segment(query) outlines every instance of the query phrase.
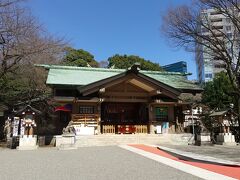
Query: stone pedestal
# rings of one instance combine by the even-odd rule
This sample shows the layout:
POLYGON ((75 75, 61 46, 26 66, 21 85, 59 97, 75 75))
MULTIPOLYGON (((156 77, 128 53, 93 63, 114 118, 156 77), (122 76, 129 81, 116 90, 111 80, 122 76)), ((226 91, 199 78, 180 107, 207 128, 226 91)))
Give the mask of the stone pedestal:
POLYGON ((16 148, 19 150, 34 150, 38 148, 37 143, 37 136, 29 136, 25 135, 19 138, 19 146, 16 148))
POLYGON ((235 140, 235 136, 230 133, 219 133, 221 134, 217 135, 217 143, 220 144, 230 145, 234 145, 236 144, 235 140))
POLYGON ((77 149, 75 145, 75 134, 65 134, 61 136, 56 136, 56 147, 58 147, 58 149, 62 150, 73 149, 77 149))
POLYGON ((75 125, 74 127, 76 135, 94 135, 95 133, 95 127, 91 126, 93 127, 86 127, 79 125, 75 125))
POLYGON ((211 145, 212 144, 211 139, 210 133, 202 133, 198 135, 197 134, 196 145, 211 145))
POLYGON ((13 137, 7 137, 7 147, 12 149, 16 149, 19 144, 19 137, 17 136, 13 137))
POLYGON ((58 135, 54 136, 55 138, 55 146, 58 147, 62 144, 62 135, 58 135))
POLYGON ((62 135, 62 144, 75 144, 75 135, 73 134, 69 134, 65 135, 62 135))

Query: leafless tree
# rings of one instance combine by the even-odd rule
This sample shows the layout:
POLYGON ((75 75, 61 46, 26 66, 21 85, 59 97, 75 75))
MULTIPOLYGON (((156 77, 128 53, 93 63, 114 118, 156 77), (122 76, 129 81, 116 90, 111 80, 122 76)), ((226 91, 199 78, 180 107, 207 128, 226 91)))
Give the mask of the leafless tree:
POLYGON ((63 39, 55 38, 49 35, 41 25, 37 21, 31 14, 28 10, 19 5, 20 1, 18 0, 13 1, 7 0, 0 0, 0 78, 8 73, 14 72, 19 66, 19 64, 30 63, 28 62, 34 63, 45 62, 50 63, 55 60, 58 55, 59 55, 64 44, 63 39))
POLYGON ((9 110, 14 109, 27 104, 31 104, 42 112, 42 120, 47 121, 46 125, 52 124, 53 110, 54 110, 51 100, 51 92, 49 87, 45 85, 47 73, 44 69, 36 68, 33 64, 43 64, 41 63, 54 64, 58 63, 62 58, 64 52, 64 48, 67 43, 65 43, 65 39, 61 38, 57 38, 54 36, 50 35, 31 13, 29 9, 25 8, 25 0, 0 0, 0 104, 5 103, 3 104, 7 105, 9 110))
MULTIPOLYGON (((240 113, 240 50, 239 46, 240 42, 240 0, 194 0, 191 5, 184 5, 169 9, 167 14, 164 15, 163 20, 163 24, 162 29, 165 34, 173 41, 176 46, 184 47, 188 50, 193 51, 198 55, 199 51, 209 55, 210 59, 215 60, 215 62, 222 63, 224 68, 228 75, 234 90, 234 95, 238 102, 236 103, 237 107, 237 111, 239 115, 240 113), (218 28, 213 22, 214 20, 209 18, 209 17, 206 13, 206 9, 211 9, 215 12, 220 14, 230 22, 233 29, 233 32, 231 36, 222 28, 218 28), (201 49, 196 48, 198 47, 202 47, 201 49)), ((240 124, 240 118, 239 121, 240 124)))
POLYGON ((45 83, 46 79, 46 72, 38 68, 34 68, 34 64, 42 64, 40 63, 55 64, 59 62, 63 54, 63 50, 66 44, 64 38, 57 38, 49 34, 24 5, 25 1, 23 0, 0 0, 0 101, 5 103, 11 105, 45 96, 48 94, 49 90, 45 83))
POLYGON ((11 5, 15 3, 17 3, 24 0, 1 0, 0 3, 0 7, 3 8, 1 7, 6 7, 11 5))

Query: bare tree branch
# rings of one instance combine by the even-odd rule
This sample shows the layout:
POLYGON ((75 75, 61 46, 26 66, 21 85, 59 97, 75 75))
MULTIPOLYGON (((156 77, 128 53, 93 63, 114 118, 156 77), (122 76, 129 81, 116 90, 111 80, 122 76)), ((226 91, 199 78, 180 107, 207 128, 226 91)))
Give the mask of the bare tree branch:
POLYGON ((239 16, 240 12, 239 6, 240 0, 198 0, 194 7, 184 6, 177 7, 169 10, 167 14, 163 17, 164 23, 162 28, 164 33, 178 46, 184 47, 188 50, 192 51, 196 51, 195 46, 203 47, 201 51, 209 55, 212 59, 217 58, 224 62, 226 66, 225 68, 228 73, 230 79, 234 88, 240 96, 240 86, 238 82, 240 61, 239 52, 235 52, 237 44, 239 48, 240 39, 239 35, 240 29, 240 20, 239 16), (231 37, 222 29, 215 27, 211 21, 208 16, 204 15, 204 9, 213 9, 221 14, 230 20, 234 29, 232 37, 231 37), (203 28, 206 32, 202 32, 203 28))
MULTIPOLYGON (((168 38, 169 37, 176 46, 184 47, 185 49, 196 53, 196 58, 202 54, 208 55, 210 63, 219 63, 225 65, 224 68, 228 76, 234 91, 233 93, 236 99, 236 106, 237 114, 240 114, 240 0, 195 0, 191 6, 182 6, 170 9, 167 14, 163 17, 163 24, 162 29, 168 38), (222 27, 217 26, 217 21, 213 19, 206 13, 212 12, 218 14, 222 17, 220 21, 224 19, 228 20, 231 28, 231 33, 229 34, 227 30, 222 27)), ((240 115, 238 121, 240 123, 240 115)), ((239 127, 239 133, 240 131, 240 126, 239 127)))
POLYGON ((48 61, 55 59, 56 63, 57 56, 62 52, 62 49, 65 45, 63 38, 57 39, 49 35, 44 29, 36 20, 27 9, 22 8, 18 4, 21 0, 0 0, 0 78, 10 72, 18 66, 25 63, 29 62, 36 63, 45 62, 52 63, 48 61), (41 59, 40 57, 44 58, 46 59, 41 59))

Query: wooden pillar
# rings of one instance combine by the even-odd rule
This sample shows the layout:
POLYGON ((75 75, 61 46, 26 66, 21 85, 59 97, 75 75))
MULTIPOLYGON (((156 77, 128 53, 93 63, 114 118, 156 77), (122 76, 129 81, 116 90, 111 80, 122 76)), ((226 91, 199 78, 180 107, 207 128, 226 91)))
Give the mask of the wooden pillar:
POLYGON ((148 107, 149 119, 149 124, 148 122, 149 126, 149 131, 148 129, 149 133, 150 134, 154 134, 154 128, 153 124, 154 116, 154 109, 153 105, 150 105, 149 103, 148 107))
POLYGON ((97 106, 97 113, 99 114, 98 119, 98 123, 97 130, 98 134, 101 134, 101 104, 100 102, 97 106))
POLYGON ((220 126, 220 133, 225 133, 223 134, 227 133, 224 131, 226 131, 224 126, 223 123, 223 117, 221 116, 219 116, 218 120, 221 125, 220 126))
POLYGON ((98 117, 98 123, 97 130, 97 134, 100 134, 101 132, 101 112, 98 117))
POLYGON ((72 114, 78 114, 79 112, 79 106, 77 102, 75 101, 73 101, 72 106, 72 114))

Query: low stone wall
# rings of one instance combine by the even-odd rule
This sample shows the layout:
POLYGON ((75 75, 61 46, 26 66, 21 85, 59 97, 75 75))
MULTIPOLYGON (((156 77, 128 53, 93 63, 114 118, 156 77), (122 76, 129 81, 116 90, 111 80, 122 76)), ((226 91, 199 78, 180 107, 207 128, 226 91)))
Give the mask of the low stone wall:
POLYGON ((76 138, 74 134, 70 134, 66 135, 56 136, 56 148, 57 146, 59 150, 74 149, 76 149, 77 148, 76 143, 76 138))

